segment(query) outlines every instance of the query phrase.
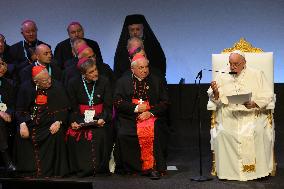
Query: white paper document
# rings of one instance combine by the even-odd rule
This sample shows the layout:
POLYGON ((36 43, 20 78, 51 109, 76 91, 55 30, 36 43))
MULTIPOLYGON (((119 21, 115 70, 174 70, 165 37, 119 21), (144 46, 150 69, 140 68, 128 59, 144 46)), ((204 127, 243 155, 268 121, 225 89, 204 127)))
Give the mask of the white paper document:
POLYGON ((252 93, 248 93, 244 94, 241 94, 229 96, 227 96, 229 104, 245 104, 243 103, 247 102, 251 100, 252 93))

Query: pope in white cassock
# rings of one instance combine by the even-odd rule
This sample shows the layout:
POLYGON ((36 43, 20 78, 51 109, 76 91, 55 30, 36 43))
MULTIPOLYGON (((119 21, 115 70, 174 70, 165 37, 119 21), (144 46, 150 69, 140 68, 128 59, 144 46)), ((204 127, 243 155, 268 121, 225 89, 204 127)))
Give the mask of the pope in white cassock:
POLYGON ((216 105, 216 126, 211 129, 211 147, 215 154, 216 166, 217 175, 219 179, 238 180, 245 181, 259 178, 267 176, 272 172, 273 168, 274 129, 274 124, 269 122, 266 107, 272 100, 273 96, 273 92, 268 84, 263 72, 247 66, 244 53, 240 51, 233 51, 229 57, 229 65, 222 71, 229 72, 237 72, 233 75, 221 73, 211 82, 211 86, 208 90, 209 100, 216 105), (229 103, 227 96, 243 94, 247 94, 252 93, 251 99, 241 104, 235 104, 229 103))

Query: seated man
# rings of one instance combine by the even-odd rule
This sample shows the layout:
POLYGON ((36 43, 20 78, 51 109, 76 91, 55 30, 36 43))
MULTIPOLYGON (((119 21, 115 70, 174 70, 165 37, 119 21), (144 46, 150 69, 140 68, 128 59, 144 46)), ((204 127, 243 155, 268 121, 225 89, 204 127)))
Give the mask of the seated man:
MULTIPOLYGON (((120 167, 118 167, 128 173, 132 173, 141 172, 150 176, 151 179, 160 179, 160 173, 164 173, 166 170, 166 161, 161 147, 160 132, 166 124, 164 120, 169 100, 167 90, 162 79, 149 73, 148 60, 142 54, 137 54, 133 59, 131 65, 132 74, 126 75, 122 77, 117 81, 114 96, 114 102, 117 112, 117 122, 116 122, 118 130, 116 147, 118 146, 119 163, 120 167)), ((115 170, 117 172, 122 170, 115 170)))
POLYGON ((69 158, 71 173, 75 174, 80 177, 93 176, 98 173, 109 173, 109 168, 108 168, 112 145, 111 144, 109 128, 111 126, 112 112, 112 89, 109 80, 101 75, 98 70, 95 61, 92 59, 83 58, 78 62, 77 66, 81 74, 72 78, 68 84, 68 92, 72 107, 70 119, 71 125, 68 130, 66 136, 68 146, 69 158), (87 126, 82 126, 82 123, 87 124, 92 124, 87 126), (98 123, 91 123, 96 119, 98 123))
POLYGON ((37 46, 35 50, 35 59, 38 61, 36 61, 30 65, 28 65, 20 71, 19 75, 19 79, 20 83, 24 83, 25 81, 33 79, 32 78, 32 68, 35 66, 41 66, 45 67, 48 71, 50 76, 54 79, 58 81, 61 81, 62 76, 62 72, 61 70, 52 58, 52 52, 48 45, 42 44, 41 44, 37 46))
POLYGON ((88 46, 85 40, 83 39, 77 38, 73 40, 72 41, 71 45, 72 47, 72 51, 73 57, 70 59, 64 62, 63 67, 64 70, 67 69, 72 66, 76 66, 77 63, 79 58, 79 51, 78 53, 79 47, 84 46, 88 46))
POLYGON ((65 87, 66 86, 67 88, 69 80, 72 78, 76 76, 81 75, 80 71, 78 70, 77 66, 76 66, 80 59, 84 58, 88 58, 92 59, 96 61, 96 65, 99 71, 100 75, 102 75, 106 77, 111 83, 112 85, 114 82, 114 76, 113 72, 109 66, 109 65, 99 61, 97 63, 96 55, 91 47, 90 47, 84 43, 79 43, 81 44, 76 47, 78 47, 75 51, 77 52, 78 56, 78 60, 73 60, 72 62, 68 62, 71 64, 64 70, 63 74, 63 78, 62 79, 65 87))
POLYGON ((162 76, 165 77, 166 73, 166 58, 162 48, 159 42, 151 28, 143 15, 138 15, 128 15, 125 19, 122 30, 116 50, 114 60, 114 73, 117 79, 121 77, 125 72, 129 70, 130 61, 128 52, 126 48, 128 41, 131 37, 135 37, 139 38, 143 41, 144 47, 145 52, 146 52, 150 67, 160 71, 162 76))
MULTIPOLYGON (((133 57, 137 54, 141 54, 146 57, 148 57, 145 51, 143 41, 141 38, 135 37, 130 37, 127 43, 127 49, 129 56, 129 61, 131 61, 133 57)), ((154 66, 150 64, 149 63, 149 67, 151 74, 154 74, 158 76, 165 79, 165 81, 166 83, 166 79, 164 77, 164 75, 161 70, 154 66)), ((126 74, 131 73, 130 65, 129 68, 123 73, 126 74)))
POLYGON ((61 84, 55 80, 51 79, 46 68, 42 66, 34 66, 32 69, 32 80, 26 82, 21 85, 18 94, 16 109, 16 116, 18 121, 19 127, 16 139, 15 152, 17 169, 21 175, 26 176, 42 177, 63 176, 67 175, 69 171, 67 162, 66 149, 64 138, 64 134, 67 117, 69 106, 68 96, 66 95, 65 90, 61 84))
POLYGON ((237 73, 233 75, 221 73, 216 77, 216 80, 211 82, 211 86, 208 91, 209 99, 217 105, 216 116, 216 125, 212 130, 212 145, 215 153, 217 177, 221 179, 236 180, 246 181, 268 176, 273 171, 274 126, 267 119, 267 113, 266 106, 272 101, 273 93, 267 82, 263 72, 252 68, 246 65, 245 55, 240 51, 233 51, 229 57, 229 66, 223 70, 226 72, 233 72, 237 73), (227 96, 250 93, 252 93, 251 99, 241 104, 230 104, 227 96))
MULTIPOLYGON (((37 39, 37 33, 38 29, 35 22, 31 20, 25 20, 21 25, 21 34, 23 35, 24 39, 24 40, 17 42, 19 43, 14 44, 10 47, 9 54, 11 63, 14 65, 14 70, 12 70, 13 74, 13 79, 15 79, 17 83, 18 81, 18 75, 22 68, 24 68, 21 64, 27 60, 31 63, 35 60, 32 60, 32 56, 31 51, 28 50, 31 48, 35 48, 39 45, 41 44, 45 44, 45 43, 37 39)), ((28 65, 30 64, 25 64, 28 65)))
POLYGON ((54 56, 60 66, 61 70, 62 69, 66 68, 64 66, 65 62, 74 57, 74 54, 72 54, 72 41, 76 39, 82 39, 88 43, 86 44, 92 48, 97 57, 97 62, 103 62, 102 56, 101 53, 99 46, 97 42, 89 39, 84 38, 84 30, 82 26, 79 22, 72 22, 68 25, 67 30, 69 38, 57 44, 57 45, 54 52, 54 56))
POLYGON ((9 124, 12 120, 12 116, 14 109, 14 88, 13 84, 11 80, 5 78, 5 74, 7 70, 7 64, 3 61, 2 61, 0 57, 0 157, 1 155, 4 162, 5 166, 5 167, 7 171, 15 171, 16 169, 11 160, 8 148, 8 131, 13 125, 9 124))

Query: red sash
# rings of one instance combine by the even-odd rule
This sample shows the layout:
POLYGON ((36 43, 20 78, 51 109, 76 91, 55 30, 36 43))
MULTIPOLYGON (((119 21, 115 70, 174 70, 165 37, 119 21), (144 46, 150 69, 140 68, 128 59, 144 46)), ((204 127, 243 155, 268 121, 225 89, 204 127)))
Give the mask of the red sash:
MULTIPOLYGON (((155 120, 158 118, 154 117, 150 117, 149 119, 142 121, 138 121, 137 124, 137 132, 141 153, 141 154, 140 158, 142 162, 142 171, 147 171, 145 170, 153 169, 155 160, 154 157, 153 149, 154 141, 154 126, 155 120)), ((142 104, 146 104, 147 107, 146 110, 147 111, 151 109, 150 105, 148 101, 144 101, 137 99, 132 99, 132 103, 137 105, 142 104)))
POLYGON ((85 112, 85 110, 95 110, 96 115, 101 114, 103 110, 103 104, 99 104, 91 106, 87 105, 80 104, 79 107, 81 115, 82 114, 86 113, 85 112))
MULTIPOLYGON (((75 138, 77 142, 78 141, 83 137, 88 141, 91 141, 93 137, 92 131, 88 129, 84 130, 74 130, 70 127, 69 127, 66 133, 65 140, 67 141, 69 136, 75 138)), ((80 104, 79 107, 81 115, 82 114, 84 114, 85 110, 95 110, 95 114, 98 115, 102 113, 103 109, 103 104, 99 104, 92 106, 84 105, 80 104)))
POLYGON ((140 146, 141 150, 141 158, 140 156, 142 163, 142 171, 147 171, 145 170, 153 169, 155 160, 153 151, 154 152, 153 148, 154 144, 154 126, 155 120, 158 118, 154 117, 150 117, 150 118, 144 121, 141 121, 137 122, 137 133, 140 146))

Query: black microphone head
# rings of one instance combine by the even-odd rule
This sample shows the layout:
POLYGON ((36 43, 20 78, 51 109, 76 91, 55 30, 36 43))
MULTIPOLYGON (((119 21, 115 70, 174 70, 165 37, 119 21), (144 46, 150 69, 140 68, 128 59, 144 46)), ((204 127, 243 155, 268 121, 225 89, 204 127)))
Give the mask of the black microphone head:
POLYGON ((230 72, 228 73, 230 74, 237 74, 237 72, 232 71, 230 72))

